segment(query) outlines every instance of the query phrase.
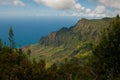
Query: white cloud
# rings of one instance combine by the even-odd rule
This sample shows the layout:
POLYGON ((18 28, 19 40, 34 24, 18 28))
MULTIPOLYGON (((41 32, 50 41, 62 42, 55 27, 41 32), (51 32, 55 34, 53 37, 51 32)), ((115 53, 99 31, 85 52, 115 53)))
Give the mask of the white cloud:
POLYGON ((21 6, 25 6, 25 2, 24 4, 21 0, 0 0, 0 5, 10 5, 21 6))
POLYGON ((96 8, 92 10, 93 9, 87 8, 86 7, 83 11, 75 12, 72 13, 71 16, 77 16, 90 17, 98 18, 99 17, 105 17, 106 16, 105 11, 106 11, 106 7, 101 5, 100 6, 96 6, 96 8))
POLYGON ((84 10, 86 8, 82 6, 81 5, 80 3, 76 3, 74 6, 74 9, 80 10, 84 10))
POLYGON ((85 13, 90 13, 91 12, 91 8, 90 10, 89 8, 85 10, 87 12, 85 13))
POLYGON ((109 7, 112 7, 120 9, 120 0, 99 0, 99 2, 109 7))
POLYGON ((105 17, 106 16, 105 11, 106 11, 106 7, 101 5, 97 5, 99 6, 95 6, 97 7, 93 10, 89 9, 86 9, 86 13, 85 14, 90 17, 105 17))
POLYGON ((96 13, 100 14, 105 12, 106 8, 105 6, 100 6, 102 5, 98 6, 95 8, 95 13, 96 13))
POLYGON ((75 0, 34 0, 36 3, 41 4, 48 7, 56 9, 81 9, 81 10, 85 8, 83 7, 82 7, 80 3, 79 3, 75 0))
POLYGON ((25 5, 22 1, 18 0, 14 0, 13 3, 13 4, 17 6, 17 5, 21 6, 25 6, 25 5))
POLYGON ((77 0, 34 0, 36 3, 41 4, 48 7, 56 9, 69 9, 69 11, 64 12, 66 13, 56 14, 59 16, 76 16, 91 17, 105 17, 106 16, 105 11, 106 11, 106 7, 102 5, 95 6, 97 7, 94 9, 86 8, 80 4, 77 0))
POLYGON ((68 9, 72 8, 75 4, 76 3, 75 0, 34 0, 35 2, 46 6, 49 7, 57 9, 68 9))

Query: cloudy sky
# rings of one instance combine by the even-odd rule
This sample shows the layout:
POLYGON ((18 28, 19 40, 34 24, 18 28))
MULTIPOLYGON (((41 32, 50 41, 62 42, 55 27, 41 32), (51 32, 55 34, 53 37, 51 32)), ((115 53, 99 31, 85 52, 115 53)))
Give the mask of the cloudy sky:
POLYGON ((115 14, 120 14, 120 0, 0 0, 0 16, 5 17, 15 16, 19 17, 24 16, 22 17, 27 16, 75 16, 88 17, 92 17, 90 18, 96 17, 96 18, 108 16, 111 17, 117 15, 115 14))

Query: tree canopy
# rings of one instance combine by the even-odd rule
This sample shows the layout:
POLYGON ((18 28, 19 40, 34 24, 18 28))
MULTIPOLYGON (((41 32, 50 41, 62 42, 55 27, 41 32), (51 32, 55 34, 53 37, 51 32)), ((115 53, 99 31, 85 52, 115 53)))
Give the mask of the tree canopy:
POLYGON ((110 24, 108 28, 104 29, 101 34, 101 36, 99 42, 95 47, 93 51, 94 57, 93 67, 94 71, 98 76, 100 78, 102 79, 100 80, 108 80, 106 79, 112 80, 116 80, 114 79, 120 75, 120 19, 119 15, 117 15, 110 24))

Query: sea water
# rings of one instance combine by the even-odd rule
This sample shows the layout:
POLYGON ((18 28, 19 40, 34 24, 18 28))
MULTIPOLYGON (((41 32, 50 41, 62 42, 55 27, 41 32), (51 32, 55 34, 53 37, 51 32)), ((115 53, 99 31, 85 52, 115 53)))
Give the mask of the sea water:
POLYGON ((41 37, 43 36, 47 36, 50 32, 57 31, 61 28, 64 27, 69 27, 74 26, 79 19, 78 17, 63 17, 65 16, 61 17, 60 16, 58 17, 48 17, 42 16, 44 17, 25 17, 25 18, 23 17, 19 18, 21 17, 16 18, 18 17, 3 18, 5 17, 1 18, 0 19, 0 37, 2 40, 2 41, 7 43, 8 44, 9 44, 8 35, 9 30, 10 26, 12 26, 14 33, 15 43, 17 47, 28 46, 26 45, 34 44, 38 43, 41 37))

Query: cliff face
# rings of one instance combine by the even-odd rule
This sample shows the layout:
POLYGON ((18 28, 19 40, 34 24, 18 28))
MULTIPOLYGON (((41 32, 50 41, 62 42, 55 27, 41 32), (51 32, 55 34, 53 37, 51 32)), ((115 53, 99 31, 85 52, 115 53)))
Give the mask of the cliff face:
POLYGON ((108 24, 109 24, 112 19, 111 18, 95 19, 93 19, 89 20, 84 18, 80 20, 79 20, 75 25, 69 28, 65 28, 65 27, 55 32, 50 33, 49 35, 41 38, 38 44, 32 45, 27 48, 31 49, 32 53, 32 57, 38 59, 45 59, 47 63, 47 66, 49 66, 57 61, 60 62, 64 61, 67 58, 78 57, 82 55, 83 56, 89 55, 91 52, 92 44, 95 44, 99 39, 100 34, 103 29, 109 26, 108 24))
POLYGON ((63 28, 58 31, 50 33, 48 36, 44 37, 41 38, 39 42, 39 44, 46 46, 51 46, 49 45, 58 46, 62 45, 66 46, 70 44, 73 44, 75 42, 84 41, 82 42, 88 41, 97 42, 98 40, 98 38, 102 29, 109 26, 108 24, 111 20, 110 18, 106 19, 108 18, 99 19, 89 20, 84 18, 79 21, 78 22, 76 25, 69 28, 63 28))
POLYGON ((59 30, 60 31, 50 33, 48 36, 44 37, 41 38, 39 43, 43 45, 47 46, 51 45, 58 46, 64 43, 66 39, 67 34, 66 36, 65 33, 66 35, 69 31, 69 29, 67 28, 63 28, 59 30))

